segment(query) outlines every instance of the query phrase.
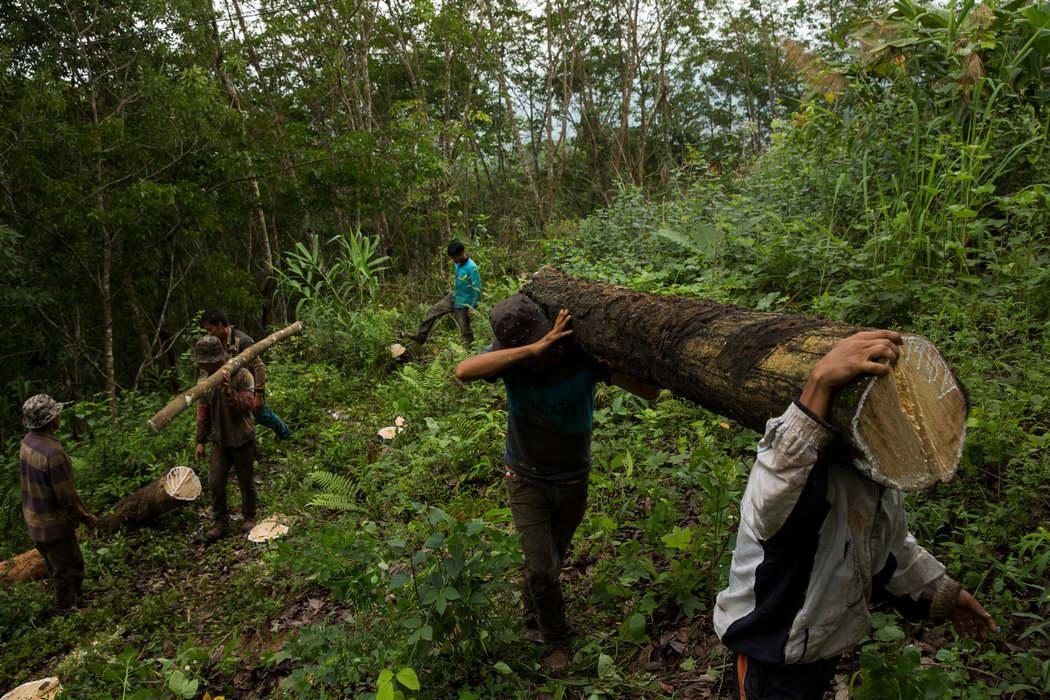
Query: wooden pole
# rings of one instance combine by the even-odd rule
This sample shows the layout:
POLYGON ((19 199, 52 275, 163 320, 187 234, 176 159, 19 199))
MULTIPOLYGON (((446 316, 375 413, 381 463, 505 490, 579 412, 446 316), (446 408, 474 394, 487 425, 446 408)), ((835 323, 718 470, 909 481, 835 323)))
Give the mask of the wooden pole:
MULTIPOLYGON (((109 514, 100 520, 97 530, 102 534, 110 533, 122 527, 146 525, 154 521, 161 515, 183 504, 194 501, 201 494, 201 481, 190 467, 179 466, 172 469, 162 477, 139 489, 116 504, 109 514)), ((0 562, 0 585, 40 579, 47 577, 46 563, 38 550, 34 548, 8 560, 0 562)))
POLYGON ((303 328, 302 322, 296 322, 291 325, 266 337, 245 349, 235 357, 227 361, 222 368, 208 377, 202 379, 193 387, 173 399, 149 420, 148 424, 153 430, 158 432, 164 428, 176 417, 208 391, 217 387, 223 382, 225 371, 231 376, 253 359, 281 340, 301 332, 303 328))
MULTIPOLYGON (((861 329, 821 319, 758 312, 707 300, 653 295, 602 283, 573 278, 551 268, 543 268, 521 289, 553 318, 561 307, 571 311, 574 342, 580 349, 616 370, 654 384, 759 431, 800 395, 812 366, 837 342, 861 329)), ((836 394, 829 419, 853 448, 856 464, 878 482, 905 490, 921 489, 953 476, 959 462, 965 437, 967 405, 965 391, 934 346, 919 336, 906 334, 902 354, 891 373, 880 378, 864 375, 836 394)))

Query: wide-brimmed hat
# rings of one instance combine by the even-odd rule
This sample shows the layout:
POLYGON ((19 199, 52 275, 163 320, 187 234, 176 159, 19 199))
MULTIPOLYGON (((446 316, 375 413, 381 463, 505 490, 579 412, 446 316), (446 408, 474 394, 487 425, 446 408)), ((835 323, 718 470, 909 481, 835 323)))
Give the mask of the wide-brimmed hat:
POLYGON ((517 294, 501 301, 492 309, 490 320, 495 337, 492 347, 495 350, 523 346, 537 341, 546 335, 554 326, 539 306, 525 295, 517 294))
POLYGON ((26 400, 22 406, 23 424, 27 429, 38 430, 47 426, 61 413, 62 405, 46 394, 41 393, 33 396, 26 400))
POLYGON ((205 335, 196 342, 192 356, 196 364, 205 364, 224 363, 227 359, 225 349, 221 340, 215 336, 205 335))

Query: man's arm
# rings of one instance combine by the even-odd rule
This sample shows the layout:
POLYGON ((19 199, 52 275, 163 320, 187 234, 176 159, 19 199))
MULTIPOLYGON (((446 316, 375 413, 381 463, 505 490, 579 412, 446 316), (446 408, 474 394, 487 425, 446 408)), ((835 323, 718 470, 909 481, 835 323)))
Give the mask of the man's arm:
POLYGON ((610 379, 610 383, 620 387, 646 400, 654 400, 659 396, 660 388, 641 381, 630 375, 617 372, 612 372, 610 379))
POLYGON ((897 492, 891 520, 893 530, 889 558, 882 572, 876 575, 872 587, 872 601, 892 606, 909 619, 921 619, 927 617, 935 619, 951 619, 958 632, 979 640, 999 630, 992 617, 974 597, 945 572, 945 568, 937 559, 918 543, 908 528, 903 501, 897 492))
POLYGON ((476 308, 479 301, 482 290, 482 286, 480 274, 475 265, 474 267, 470 272, 471 293, 472 292, 470 303, 468 305, 472 308, 476 308))
POLYGON ((255 407, 255 387, 253 375, 243 367, 233 378, 228 380, 223 389, 227 397, 231 402, 236 412, 242 413, 251 413, 255 407))
POLYGON ((562 308, 553 327, 543 338, 529 345, 486 352, 475 355, 460 362, 456 369, 456 378, 461 381, 468 382, 497 376, 524 360, 540 356, 549 350, 560 339, 573 333, 566 328, 572 319, 567 310, 562 308))
POLYGON ((742 504, 742 517, 760 539, 769 539, 781 529, 796 506, 820 453, 833 440, 834 432, 826 422, 830 401, 836 389, 858 375, 867 372, 882 374, 889 371, 889 366, 876 360, 896 361, 896 344, 901 342, 899 334, 889 331, 869 331, 855 334, 835 345, 813 368, 800 399, 789 407, 784 414, 768 423, 766 433, 761 441, 742 504))
POLYGON ((72 465, 68 456, 64 451, 52 458, 53 462, 49 466, 49 473, 51 484, 56 500, 71 520, 87 523, 91 528, 99 519, 89 511, 75 488, 72 465))

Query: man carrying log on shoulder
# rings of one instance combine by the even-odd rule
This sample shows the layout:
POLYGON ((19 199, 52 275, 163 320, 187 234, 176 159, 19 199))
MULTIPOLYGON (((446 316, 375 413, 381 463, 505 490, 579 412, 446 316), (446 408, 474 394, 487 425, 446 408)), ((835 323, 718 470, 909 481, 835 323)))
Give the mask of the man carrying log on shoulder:
POLYGON ((599 381, 610 382, 649 400, 655 398, 660 390, 625 375, 611 372, 560 341, 571 334, 569 311, 562 309, 552 325, 540 307, 520 293, 498 303, 490 315, 496 341, 484 352, 460 362, 455 375, 462 382, 503 379, 509 404, 505 456, 507 485, 511 510, 525 559, 524 591, 526 639, 546 643, 550 649, 542 663, 549 671, 562 671, 570 662, 569 632, 559 573, 573 535, 585 512, 591 457, 591 435, 595 386, 599 381))
POLYGON ((885 375, 900 354, 901 335, 890 331, 863 331, 838 342, 812 369, 802 394, 780 417, 769 420, 742 500, 740 524, 727 588, 718 595, 713 626, 724 644, 736 654, 734 675, 740 699, 820 699, 830 686, 839 657, 870 632, 869 604, 894 607, 907 617, 951 619, 958 631, 980 640, 998 629, 990 615, 909 532, 901 491, 876 484, 853 466, 852 456, 827 422, 833 392, 861 374, 885 375))
MULTIPOLYGON (((226 485, 231 467, 235 469, 242 496, 243 528, 247 531, 254 527, 257 503, 253 472, 253 466, 256 455, 255 429, 252 410, 255 396, 253 375, 245 368, 241 368, 234 376, 225 378, 223 385, 204 394, 198 403, 196 418, 197 430, 195 459, 201 463, 207 456, 206 443, 211 439, 213 446, 210 462, 209 484, 213 505, 214 526, 206 533, 206 540, 214 541, 226 535, 228 530, 228 517, 226 485)), ((227 360, 227 354, 221 341, 213 335, 206 335, 197 342, 194 349, 194 360, 209 376, 220 370, 227 360)))
MULTIPOLYGON (((256 421, 272 430, 278 441, 286 439, 291 435, 291 431, 284 421, 266 403, 265 390, 267 379, 266 365, 258 354, 248 365, 254 379, 254 390, 253 411, 256 421)), ((231 325, 223 312, 212 308, 202 315, 201 325, 208 334, 217 338, 222 342, 227 354, 227 359, 231 359, 247 348, 255 344, 254 340, 240 329, 231 325)))
POLYGON ((37 394, 23 403, 23 425, 29 430, 20 444, 20 458, 22 510, 32 540, 45 561, 54 589, 56 610, 62 614, 82 605, 82 585, 84 577, 84 564, 76 533, 76 525, 82 522, 92 531, 100 520, 86 508, 75 487, 71 460, 56 435, 61 423, 61 406, 47 394, 37 394))

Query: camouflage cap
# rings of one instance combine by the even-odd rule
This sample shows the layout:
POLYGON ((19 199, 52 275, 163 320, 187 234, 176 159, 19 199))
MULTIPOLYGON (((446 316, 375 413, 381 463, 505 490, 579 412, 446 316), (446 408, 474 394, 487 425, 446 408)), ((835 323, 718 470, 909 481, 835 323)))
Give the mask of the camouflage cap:
POLYGON ((227 359, 226 352, 221 340, 214 336, 206 335, 197 341, 193 354, 194 362, 198 364, 224 363, 227 359))
POLYGON ((33 396, 26 400, 22 406, 23 424, 27 429, 38 430, 47 426, 61 413, 61 405, 48 395, 42 393, 33 396))

